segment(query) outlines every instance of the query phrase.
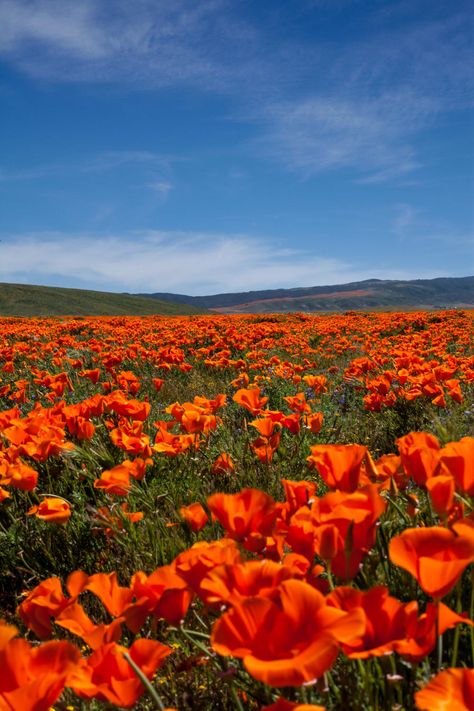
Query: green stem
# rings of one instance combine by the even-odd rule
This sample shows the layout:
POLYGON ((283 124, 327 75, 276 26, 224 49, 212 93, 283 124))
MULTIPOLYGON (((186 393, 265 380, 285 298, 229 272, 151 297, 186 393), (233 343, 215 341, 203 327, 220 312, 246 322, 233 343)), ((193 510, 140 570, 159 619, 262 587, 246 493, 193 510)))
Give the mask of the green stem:
POLYGON ((124 652, 123 656, 131 667, 146 689, 152 698, 155 702, 157 708, 161 711, 165 711, 165 707, 155 688, 152 685, 149 680, 138 666, 132 659, 128 653, 124 652))
MULTIPOLYGON (((458 624, 455 630, 452 655, 451 660, 451 667, 456 667, 458 654, 459 645, 460 629, 460 625, 458 624)), ((461 611, 461 578, 457 585, 457 591, 456 612, 459 614, 461 611)))
POLYGON ((239 697, 236 689, 232 683, 231 689, 231 693, 233 697, 235 704, 235 708, 239 711, 244 711, 241 701, 239 697))

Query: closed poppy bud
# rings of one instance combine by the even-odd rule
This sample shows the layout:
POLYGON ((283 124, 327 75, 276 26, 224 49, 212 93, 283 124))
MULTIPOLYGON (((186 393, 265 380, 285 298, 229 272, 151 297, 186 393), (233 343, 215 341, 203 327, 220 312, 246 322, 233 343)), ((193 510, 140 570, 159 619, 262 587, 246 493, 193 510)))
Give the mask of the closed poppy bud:
POLYGON ((426 487, 428 490, 433 508, 441 518, 445 518, 450 512, 453 506, 454 501, 455 483, 453 476, 449 475, 441 475, 433 477, 427 480, 426 487))
POLYGON ((306 420, 307 426, 313 434, 318 434, 322 428, 323 420, 323 414, 320 412, 318 412, 307 416, 306 420))

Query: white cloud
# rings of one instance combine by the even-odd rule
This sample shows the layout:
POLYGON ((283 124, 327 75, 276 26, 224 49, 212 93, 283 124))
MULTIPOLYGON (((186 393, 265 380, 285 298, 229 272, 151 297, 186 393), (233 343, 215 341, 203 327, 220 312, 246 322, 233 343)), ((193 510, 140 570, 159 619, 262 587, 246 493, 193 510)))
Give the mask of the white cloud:
POLYGON ((152 191, 156 196, 160 203, 165 203, 167 199, 170 192, 174 187, 173 184, 165 180, 160 179, 147 184, 146 187, 152 191))
POLYGON ((68 234, 47 232, 5 236, 0 244, 0 281, 7 282, 59 285, 108 290, 146 293, 167 291, 176 293, 203 294, 271 288, 336 284, 370 278, 411 278, 443 276, 439 270, 411 271, 386 265, 376 269, 361 268, 356 264, 335 258, 321 257, 314 253, 290 249, 265 239, 256 239, 247 235, 236 235, 150 231, 115 235, 68 234))
POLYGON ((0 182, 34 181, 39 179, 61 177, 76 173, 102 173, 118 169, 131 164, 140 164, 154 168, 167 169, 172 162, 178 158, 145 151, 120 150, 122 151, 107 151, 91 156, 80 162, 52 163, 34 166, 24 169, 9 170, 0 168, 0 182))
POLYGON ((264 134, 258 142, 264 152, 276 160, 283 161, 287 167, 308 176, 328 170, 347 168, 364 177, 356 181, 360 183, 376 183, 402 176, 421 167, 408 138, 427 123, 432 104, 428 99, 401 92, 391 92, 372 98, 341 98, 337 96, 322 96, 267 106, 262 112, 261 119, 265 126, 264 134))
POLYGON ((31 75, 59 81, 125 82, 129 85, 153 87, 188 84, 218 88, 244 74, 247 57, 252 53, 253 35, 251 28, 236 20, 230 28, 220 13, 229 6, 228 0, 200 0, 196 3, 183 0, 113 0, 0 0, 0 25, 2 29, 0 52, 31 75))
MULTIPOLYGON (((354 181, 368 185, 400 179, 423 167, 417 146, 417 134, 439 121, 440 114, 472 105, 472 50, 467 3, 455 3, 441 12, 438 6, 429 11, 417 0, 378 4, 365 14, 364 28, 338 42, 320 34, 317 41, 305 42, 290 29, 285 41, 261 20, 258 25, 246 5, 225 0, 113 0, 0 0, 0 54, 28 74, 50 80, 118 83, 127 88, 153 89, 188 86, 227 94, 233 101, 232 120, 256 124, 260 137, 256 142, 261 154, 305 176, 336 169, 352 170, 354 181)), ((308 20, 314 21, 321 12, 321 24, 334 22, 325 13, 343 8, 350 0, 299 0, 298 11, 306 8, 308 20)), ((248 146, 255 157, 255 141, 248 146)))

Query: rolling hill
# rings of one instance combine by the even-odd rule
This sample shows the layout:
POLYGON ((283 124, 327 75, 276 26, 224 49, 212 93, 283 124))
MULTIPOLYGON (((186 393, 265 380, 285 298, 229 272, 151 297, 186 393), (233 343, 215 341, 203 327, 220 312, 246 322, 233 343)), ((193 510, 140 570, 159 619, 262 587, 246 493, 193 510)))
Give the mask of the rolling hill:
POLYGON ((374 279, 337 285, 229 293, 206 296, 191 296, 165 293, 147 294, 148 297, 204 308, 220 313, 281 313, 299 311, 303 312, 387 309, 425 309, 458 307, 463 308, 474 308, 474 276, 456 278, 443 278, 412 280, 384 280, 374 279))
POLYGON ((171 299, 164 300, 142 297, 133 295, 76 289, 17 284, 0 283, 0 316, 53 316, 146 315, 160 314, 165 315, 183 315, 207 312, 205 308, 184 303, 174 303, 171 299))

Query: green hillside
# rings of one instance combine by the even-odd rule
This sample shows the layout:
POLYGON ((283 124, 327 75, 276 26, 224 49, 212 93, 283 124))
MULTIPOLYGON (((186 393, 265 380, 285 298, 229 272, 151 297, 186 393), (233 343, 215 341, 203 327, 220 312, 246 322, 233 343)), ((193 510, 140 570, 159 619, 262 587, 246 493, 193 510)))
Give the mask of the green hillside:
POLYGON ((183 315, 207 312, 205 308, 131 295, 76 289, 4 283, 0 283, 0 316, 58 316, 67 315, 76 316, 151 315, 155 314, 168 315, 183 315))

